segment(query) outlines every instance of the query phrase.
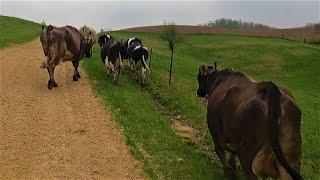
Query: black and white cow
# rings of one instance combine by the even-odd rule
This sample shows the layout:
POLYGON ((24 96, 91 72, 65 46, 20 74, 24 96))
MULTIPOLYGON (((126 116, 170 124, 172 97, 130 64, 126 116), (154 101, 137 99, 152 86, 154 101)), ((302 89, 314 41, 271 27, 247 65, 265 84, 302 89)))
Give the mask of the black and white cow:
POLYGON ((132 71, 134 70, 133 67, 133 62, 131 60, 133 49, 138 46, 142 46, 142 42, 141 39, 140 39, 136 37, 133 37, 128 39, 124 42, 123 47, 124 45, 123 53, 124 51, 123 56, 124 59, 128 59, 130 64, 131 69, 132 71))
POLYGON ((149 53, 147 48, 141 45, 140 45, 133 47, 131 54, 131 58, 133 62, 133 67, 135 75, 136 82, 140 82, 139 81, 143 84, 145 83, 145 79, 147 71, 148 72, 150 72, 149 66, 148 65, 149 53))
MULTIPOLYGON (((122 47, 123 47, 121 43, 117 41, 112 38, 107 41, 105 40, 107 39, 102 38, 103 42, 101 44, 101 51, 100 56, 103 63, 106 67, 107 73, 109 76, 112 72, 114 74, 113 83, 116 85, 120 74, 120 71, 123 70, 122 53, 122 47)), ((107 37, 108 37, 108 35, 104 36, 107 37)))
POLYGON ((100 47, 101 48, 103 44, 107 43, 109 40, 113 40, 113 37, 110 35, 103 34, 99 36, 98 43, 100 47))

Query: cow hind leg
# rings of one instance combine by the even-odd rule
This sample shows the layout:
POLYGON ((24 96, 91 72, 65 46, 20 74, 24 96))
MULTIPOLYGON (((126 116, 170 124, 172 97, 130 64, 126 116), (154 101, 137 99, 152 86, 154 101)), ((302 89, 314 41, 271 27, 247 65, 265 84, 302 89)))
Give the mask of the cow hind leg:
POLYGON ((279 174, 276 163, 275 162, 275 156, 272 151, 272 150, 262 148, 264 149, 260 149, 255 156, 252 163, 252 170, 255 175, 262 178, 265 177, 271 177, 275 178, 279 177, 279 174))
POLYGON ((47 68, 49 75, 48 85, 47 85, 50 90, 53 88, 51 87, 56 87, 58 86, 54 79, 54 73, 55 65, 49 65, 47 68))
POLYGON ((230 152, 230 157, 229 158, 228 163, 235 171, 236 169, 236 158, 235 154, 231 153, 230 152))
POLYGON ((54 72, 55 68, 58 63, 60 59, 59 56, 55 56, 51 59, 52 58, 47 58, 47 65, 46 65, 48 72, 49 76, 48 85, 47 83, 48 89, 52 89, 52 87, 56 87, 58 86, 56 82, 55 81, 54 76, 54 72))
POLYGON ((229 178, 227 179, 237 179, 236 176, 236 174, 234 170, 229 164, 226 159, 225 149, 224 151, 221 146, 219 144, 215 143, 215 151, 221 161, 223 165, 224 170, 224 174, 229 178))
POLYGON ((79 72, 78 71, 79 61, 75 60, 73 61, 72 62, 72 63, 74 67, 73 81, 78 81, 78 77, 79 79, 81 77, 79 72))
POLYGON ((113 84, 117 84, 120 72, 120 69, 116 68, 115 72, 114 73, 113 84))
POLYGON ((252 159, 250 158, 249 157, 246 153, 242 152, 239 154, 239 158, 241 166, 248 180, 256 180, 258 179, 256 175, 254 173, 252 169, 252 159))
POLYGON ((108 77, 110 74, 114 73, 114 64, 113 66, 112 62, 108 62, 107 65, 107 73, 108 77))
POLYGON ((134 71, 134 64, 133 59, 132 61, 129 57, 129 61, 128 59, 129 63, 129 65, 132 72, 134 71))
POLYGON ((145 84, 146 73, 146 70, 143 66, 141 70, 142 86, 143 85, 145 84))
POLYGON ((117 84, 121 69, 121 60, 117 59, 117 61, 116 61, 114 66, 113 67, 115 71, 114 70, 114 74, 113 83, 116 84, 117 84))
POLYGON ((136 64, 135 66, 134 64, 134 69, 135 81, 138 82, 139 82, 139 69, 136 64))

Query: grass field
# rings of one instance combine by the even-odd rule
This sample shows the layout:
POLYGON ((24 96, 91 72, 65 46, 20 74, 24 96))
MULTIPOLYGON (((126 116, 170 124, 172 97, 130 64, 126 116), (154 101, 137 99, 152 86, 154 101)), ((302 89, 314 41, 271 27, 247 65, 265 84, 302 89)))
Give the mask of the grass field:
POLYGON ((24 20, 17 18, 4 16, 0 15, 0 49, 1 49, 10 45, 11 44, 19 44, 30 41, 38 36, 40 31, 40 25, 36 23, 30 21, 24 20))
POLYGON ((213 150, 211 138, 208 134, 206 123, 206 109, 201 100, 194 95, 197 87, 196 78, 198 67, 201 63, 213 63, 214 59, 218 58, 218 66, 222 68, 231 68, 251 76, 257 80, 271 80, 290 89, 294 95, 303 112, 302 129, 303 144, 302 149, 302 175, 308 179, 316 179, 320 178, 319 167, 320 149, 318 145, 320 140, 319 132, 320 82, 320 58, 319 47, 277 39, 237 36, 233 35, 186 35, 183 43, 178 46, 176 50, 173 67, 173 80, 171 86, 168 85, 169 52, 165 43, 159 39, 158 34, 146 33, 111 32, 118 39, 125 39, 132 36, 141 37, 145 45, 153 49, 151 69, 152 73, 149 77, 146 88, 142 88, 134 82, 132 74, 127 69, 124 76, 120 76, 119 85, 113 86, 111 77, 107 77, 104 67, 99 58, 99 49, 95 46, 93 58, 84 60, 82 64, 92 81, 94 89, 98 91, 106 104, 114 113, 114 117, 124 128, 127 141, 134 155, 144 163, 144 167, 151 177, 157 177, 169 179, 219 179, 223 177, 221 166, 213 150), (199 130, 200 141, 189 140, 184 140, 180 137, 170 128, 174 118, 180 114, 182 123, 199 130))

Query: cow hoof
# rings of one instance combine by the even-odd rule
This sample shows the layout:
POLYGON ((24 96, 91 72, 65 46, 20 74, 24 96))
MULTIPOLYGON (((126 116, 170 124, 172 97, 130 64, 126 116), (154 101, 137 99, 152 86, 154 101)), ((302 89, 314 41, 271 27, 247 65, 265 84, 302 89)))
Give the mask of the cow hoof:
POLYGON ((48 89, 51 90, 53 86, 52 83, 48 83, 48 89))
POLYGON ((77 74, 77 78, 81 78, 80 74, 77 74))
POLYGON ((77 76, 73 76, 73 81, 78 81, 78 80, 77 76))
POLYGON ((58 87, 57 83, 54 82, 53 85, 53 87, 58 87))

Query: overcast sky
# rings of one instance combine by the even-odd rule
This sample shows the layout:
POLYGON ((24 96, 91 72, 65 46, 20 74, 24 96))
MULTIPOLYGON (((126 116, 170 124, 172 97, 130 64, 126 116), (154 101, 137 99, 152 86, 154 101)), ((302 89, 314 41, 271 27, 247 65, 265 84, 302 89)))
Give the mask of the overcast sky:
POLYGON ((0 0, 0 14, 28 19, 33 21, 40 22, 44 19, 46 23, 60 26, 68 24, 79 27, 85 24, 92 26, 97 30, 103 29, 116 29, 136 26, 161 24, 165 20, 174 20, 177 24, 194 25, 205 23, 210 20, 224 17, 256 22, 280 28, 295 27, 302 26, 308 23, 319 22, 319 13, 320 5, 319 0, 308 1, 300 0, 283 1, 269 0, 231 0, 218 1, 214 0, 210 1, 184 1, 180 0, 172 1, 165 0, 161 1, 157 0, 145 1, 121 0, 115 1, 97 1, 91 2, 78 0, 64 1, 28 1, 0 0))

